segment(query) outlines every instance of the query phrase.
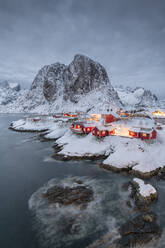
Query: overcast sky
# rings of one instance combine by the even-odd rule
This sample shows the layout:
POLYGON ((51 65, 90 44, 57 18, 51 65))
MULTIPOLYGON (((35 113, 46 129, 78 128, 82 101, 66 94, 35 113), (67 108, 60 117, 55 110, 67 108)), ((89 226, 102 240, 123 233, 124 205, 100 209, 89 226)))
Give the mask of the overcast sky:
POLYGON ((165 0, 0 0, 0 79, 10 79, 22 81, 26 86, 30 85, 36 74, 39 69, 46 64, 54 63, 58 61, 66 64, 70 63, 75 54, 79 53, 87 55, 102 64, 107 70, 113 85, 118 84, 122 84, 132 86, 143 86, 151 89, 161 96, 165 95, 165 0))

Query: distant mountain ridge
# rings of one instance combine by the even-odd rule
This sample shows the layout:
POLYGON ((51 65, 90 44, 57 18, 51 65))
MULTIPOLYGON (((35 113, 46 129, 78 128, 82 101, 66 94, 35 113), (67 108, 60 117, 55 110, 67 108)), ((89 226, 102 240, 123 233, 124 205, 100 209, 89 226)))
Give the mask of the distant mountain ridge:
POLYGON ((137 107, 153 107, 161 105, 156 95, 154 94, 149 90, 147 90, 142 87, 130 88, 132 87, 125 87, 121 85, 120 86, 116 86, 115 89, 117 92, 124 106, 137 107))
POLYGON ((0 81, 0 105, 5 105, 15 102, 18 97, 20 93, 21 88, 19 83, 13 83, 9 82, 6 80, 4 81, 0 81))

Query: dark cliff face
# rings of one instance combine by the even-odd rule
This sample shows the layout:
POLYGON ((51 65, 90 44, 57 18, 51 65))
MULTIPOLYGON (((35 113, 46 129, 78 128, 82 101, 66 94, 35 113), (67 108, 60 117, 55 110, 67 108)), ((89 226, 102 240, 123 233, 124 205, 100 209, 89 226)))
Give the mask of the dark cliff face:
POLYGON ((65 86, 64 93, 64 98, 68 99, 68 96, 70 100, 74 102, 76 101, 76 96, 88 93, 93 90, 97 89, 102 86, 105 85, 110 85, 109 79, 106 71, 103 66, 87 57, 82 55, 76 55, 71 63, 68 67, 64 74, 64 82, 65 86))
POLYGON ((85 109, 93 109, 96 105, 99 106, 99 110, 103 106, 111 104, 120 105, 120 101, 118 95, 112 86, 110 82, 106 71, 103 66, 86 56, 82 55, 76 55, 73 60, 68 66, 63 64, 57 63, 51 65, 47 65, 42 68, 37 74, 27 95, 24 108, 33 109, 41 105, 46 105, 59 110, 63 111, 68 108, 69 103, 73 104, 77 103, 76 108, 82 109, 85 101, 85 109))
POLYGON ((106 71, 103 66, 84 55, 76 55, 73 60, 68 66, 59 63, 51 64, 53 65, 44 66, 38 73, 33 82, 30 90, 32 91, 38 89, 38 93, 41 94, 41 91, 48 102, 52 102, 56 100, 58 96, 63 97, 64 100, 69 100, 73 102, 78 102, 78 96, 88 93, 92 91, 101 87, 105 87, 112 88, 106 71))
POLYGON ((56 100, 57 97, 62 94, 64 85, 63 84, 63 76, 65 69, 66 71, 66 66, 62 64, 58 63, 51 65, 48 69, 46 74, 44 78, 43 89, 43 93, 45 97, 48 102, 52 102, 52 101, 56 100))

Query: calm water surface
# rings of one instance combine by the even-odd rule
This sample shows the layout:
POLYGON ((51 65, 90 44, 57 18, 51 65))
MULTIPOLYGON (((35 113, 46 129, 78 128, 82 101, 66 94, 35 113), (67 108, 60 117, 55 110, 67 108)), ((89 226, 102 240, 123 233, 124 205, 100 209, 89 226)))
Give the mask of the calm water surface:
MULTIPOLYGON (((38 138, 38 134, 34 133, 20 133, 9 130, 8 127, 11 121, 19 119, 22 115, 9 115, 1 114, 0 117, 0 200, 0 247, 5 248, 37 248, 39 245, 35 234, 32 230, 31 216, 28 207, 28 201, 31 195, 46 182, 53 178, 63 179, 68 176, 88 176, 89 178, 97 180, 107 178, 113 184, 118 186, 113 188, 113 196, 116 204, 121 193, 121 187, 123 183, 129 180, 129 177, 109 172, 99 169, 98 164, 89 161, 69 162, 52 161, 49 159, 53 152, 52 146, 54 142, 41 142, 38 138)), ((159 199, 157 204, 153 207, 160 217, 161 225, 163 228, 165 225, 165 185, 164 181, 157 182, 156 180, 152 180, 153 185, 157 187, 159 191, 159 199)), ((121 223, 129 216, 124 216, 124 213, 112 210, 110 214, 117 219, 119 214, 121 223)), ((164 248, 164 240, 162 240, 162 246, 158 246, 164 248)))

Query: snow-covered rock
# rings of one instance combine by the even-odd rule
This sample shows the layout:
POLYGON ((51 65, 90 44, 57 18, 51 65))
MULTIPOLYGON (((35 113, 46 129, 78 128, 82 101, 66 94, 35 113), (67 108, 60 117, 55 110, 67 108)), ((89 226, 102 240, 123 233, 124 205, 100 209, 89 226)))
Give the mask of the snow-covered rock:
POLYGON ((16 91, 20 91, 21 89, 21 87, 19 83, 9 83, 9 87, 14 90, 16 91))
POLYGON ((131 195, 133 199, 134 197, 135 203, 137 207, 140 211, 148 211, 152 203, 156 201, 158 198, 158 194, 155 188, 150 184, 145 184, 144 181, 138 178, 134 178, 132 182, 131 181, 132 191, 131 195))
POLYGON ((67 159, 74 158, 94 158, 105 157, 109 155, 112 150, 112 148, 111 150, 112 145, 109 141, 109 137, 107 137, 102 141, 97 139, 90 133, 89 135, 85 136, 81 136, 73 134, 71 131, 67 131, 64 136, 57 140, 56 142, 58 145, 63 147, 61 151, 57 153, 59 156, 63 156, 67 159))
POLYGON ((54 121, 53 117, 38 117, 30 118, 26 117, 28 118, 24 118, 17 121, 13 121, 10 126, 10 128, 16 131, 22 131, 27 132, 25 131, 33 132, 35 131, 40 132, 48 130, 52 130, 52 129, 57 127, 57 125, 54 121))
POLYGON ((150 107, 157 106, 159 105, 159 101, 155 94, 151 94, 153 93, 149 90, 143 89, 145 88, 138 87, 134 89, 130 88, 131 87, 126 87, 126 88, 119 86, 121 87, 116 87, 115 89, 117 92, 122 102, 125 106, 136 107, 150 107))
POLYGON ((139 194, 143 197, 152 197, 150 196, 156 194, 156 190, 153 186, 149 184, 145 184, 144 181, 138 178, 134 178, 133 181, 133 182, 137 184, 139 188, 139 194))

